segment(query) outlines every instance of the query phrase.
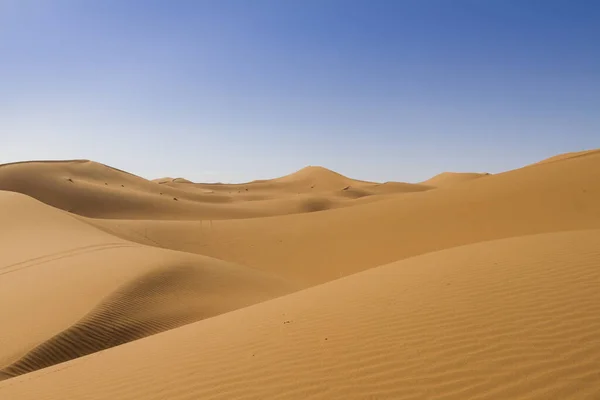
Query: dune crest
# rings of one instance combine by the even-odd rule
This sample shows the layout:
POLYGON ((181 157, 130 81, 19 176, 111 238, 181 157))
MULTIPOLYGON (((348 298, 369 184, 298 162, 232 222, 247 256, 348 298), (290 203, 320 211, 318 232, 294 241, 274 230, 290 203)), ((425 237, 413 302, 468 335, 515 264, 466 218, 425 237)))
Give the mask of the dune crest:
POLYGON ((594 155, 600 153, 600 149, 593 150, 588 150, 576 152, 572 152, 561 154, 554 156, 548 158, 538 162, 530 165, 537 165, 550 163, 560 161, 562 161, 574 158, 589 156, 594 155))
POLYGON ((443 172, 427 180, 420 183, 420 184, 434 187, 438 188, 443 187, 448 187, 460 183, 469 181, 480 178, 485 177, 491 175, 488 173, 465 173, 447 172, 443 172))
POLYGON ((375 184, 364 185, 361 181, 355 181, 323 168, 311 169, 273 180, 246 184, 197 184, 182 178, 163 178, 151 181, 106 165, 86 160, 67 161, 37 161, 8 164, 0 166, 0 190, 11 191, 26 194, 54 207, 85 217, 116 219, 193 220, 244 219, 318 211, 356 205, 351 201, 358 197, 395 193, 400 194, 424 189, 416 185, 413 191, 409 187, 381 192, 375 184), (342 191, 352 185, 363 185, 361 196, 348 196, 342 191))
POLYGON ((354 180, 336 172, 320 166, 307 166, 297 171, 279 178, 272 179, 273 181, 282 182, 309 182, 316 185, 325 186, 330 189, 341 188, 353 183, 374 183, 372 182, 360 181, 354 180))

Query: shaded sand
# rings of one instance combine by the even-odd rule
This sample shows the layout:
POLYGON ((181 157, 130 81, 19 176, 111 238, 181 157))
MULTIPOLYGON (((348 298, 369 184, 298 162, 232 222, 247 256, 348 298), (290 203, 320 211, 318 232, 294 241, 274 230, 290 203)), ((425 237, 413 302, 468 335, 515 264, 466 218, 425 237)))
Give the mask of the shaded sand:
POLYGON ((9 376, 31 371, 158 332, 272 298, 296 290, 298 286, 261 272, 206 257, 139 245, 105 234, 67 214, 20 194, 0 191, 0 219, 3 223, 0 238, 2 249, 0 261, 0 319, 3 323, 0 332, 0 371, 9 376))
POLYGON ((97 399, 334 399, 591 399, 600 398, 600 341, 596 340, 600 334, 600 230, 591 230, 520 237, 459 247, 402 261, 157 335, 0 383, 0 399, 55 399, 74 398, 97 399))
POLYGON ((202 254, 259 269, 307 284, 320 283, 408 257, 459 245, 520 235, 600 227, 600 152, 589 155, 488 176, 437 190, 396 195, 374 202, 318 213, 243 220, 209 221, 144 221, 86 220, 94 225, 125 238, 147 244, 202 254), (139 237, 145 231, 152 242, 139 237))

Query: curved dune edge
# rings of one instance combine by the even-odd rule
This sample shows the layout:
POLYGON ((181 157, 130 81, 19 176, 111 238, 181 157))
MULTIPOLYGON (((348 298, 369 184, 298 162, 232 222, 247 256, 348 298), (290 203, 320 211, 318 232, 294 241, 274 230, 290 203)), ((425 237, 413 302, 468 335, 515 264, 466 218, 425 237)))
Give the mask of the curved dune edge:
POLYGON ((467 173, 447 172, 443 172, 425 181, 419 183, 419 184, 439 188, 447 187, 461 183, 470 181, 491 175, 492 174, 486 173, 467 173))
POLYGON ((181 178, 167 178, 151 181, 115 168, 87 160, 66 161, 36 161, 7 164, 0 166, 0 189, 25 194, 54 207, 82 216, 94 218, 173 220, 205 220, 253 218, 320 211, 336 208, 353 206, 355 197, 387 195, 391 193, 399 194, 425 190, 431 188, 412 184, 382 185, 354 180, 323 168, 311 167, 285 177, 266 181, 232 185, 196 184, 181 178), (360 196, 348 196, 348 188, 360 191, 360 196))
POLYGON ((598 179, 600 168, 600 153, 493 175, 444 188, 391 196, 372 203, 360 201, 369 197, 353 200, 361 203, 354 206, 321 212, 242 220, 198 221, 140 221, 83 219, 89 223, 128 240, 214 257, 310 284, 322 283, 397 260, 465 244, 522 235, 559 231, 600 228, 600 187, 598 179), (146 232, 153 243, 140 236, 137 232, 146 232))
POLYGON ((0 379, 21 374, 114 346, 168 329, 289 293, 303 286, 259 271, 207 257, 140 245, 116 238, 92 227, 69 214, 18 193, 0 191, 0 219, 4 225, 0 232, 1 254, 0 265, 0 319, 2 326, 0 333, 0 379))
POLYGON ((98 399, 254 399, 263 398, 296 399, 314 398, 381 399, 545 399, 552 398, 589 399, 600 396, 597 363, 600 352, 600 293, 596 284, 600 279, 600 229, 535 235, 468 245, 408 259, 170 331, 0 383, 0 397, 18 400, 75 398, 98 399))
POLYGON ((282 280, 252 271, 246 271, 226 264, 202 266, 190 262, 153 269, 117 289, 78 322, 30 351, 18 360, 0 371, 0 379, 21 375, 113 347, 167 330, 291 292, 293 286, 282 280))
POLYGON ((375 182, 357 180, 349 178, 339 173, 320 166, 307 166, 297 171, 279 178, 272 179, 271 182, 292 183, 296 183, 309 182, 320 186, 324 186, 331 190, 349 185, 370 184, 375 184, 375 182))
POLYGON ((544 164, 557 162, 575 158, 584 157, 600 153, 600 149, 595 149, 591 150, 586 150, 582 151, 565 153, 550 157, 530 165, 528 166, 540 165, 544 164))

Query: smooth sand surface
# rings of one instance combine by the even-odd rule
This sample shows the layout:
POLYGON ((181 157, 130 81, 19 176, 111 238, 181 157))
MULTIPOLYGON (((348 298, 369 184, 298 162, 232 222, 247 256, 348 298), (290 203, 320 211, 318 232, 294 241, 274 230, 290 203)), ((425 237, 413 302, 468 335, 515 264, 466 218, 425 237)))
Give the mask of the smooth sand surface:
POLYGON ((600 397, 599 373, 600 336, 600 229, 526 236, 459 247, 398 262, 151 337, 4 382, 0 387, 0 396, 13 399, 64 398, 108 399, 302 399, 306 398, 403 399, 427 398, 464 399, 592 399, 600 397))
POLYGON ((436 188, 452 186, 458 183, 464 182, 491 175, 486 173, 462 173, 444 172, 433 177, 421 183, 423 185, 436 187, 436 188))
POLYGON ((583 151, 566 153, 553 156, 533 164, 534 165, 542 164, 559 161, 565 160, 571 158, 575 158, 589 155, 599 153, 600 149, 595 149, 593 150, 587 150, 583 151))
POLYGON ((0 399, 309 399, 600 399, 600 195, 600 150, 563 155, 500 174, 443 173, 420 184, 360 182, 321 167, 307 167, 287 176, 241 184, 195 183, 183 178, 162 178, 152 181, 87 160, 17 163, 0 166, 0 399))
POLYGON ((132 241, 206 255, 259 269, 308 284, 320 283, 408 257, 459 245, 520 235, 600 227, 600 152, 586 156, 492 175, 439 189, 385 196, 379 201, 321 212, 239 220, 199 221, 163 221, 87 220, 92 224, 132 241), (140 232, 146 232, 148 241, 140 232))
POLYGON ((0 165, 0 190, 19 192, 28 195, 54 207, 79 215, 96 218, 171 220, 205 220, 251 218, 326 210, 332 208, 352 206, 355 198, 380 194, 402 193, 432 189, 423 185, 403 183, 385 186, 374 183, 353 180, 321 167, 308 167, 285 177, 273 180, 230 185, 220 184, 194 184, 182 178, 166 178, 150 181, 140 177, 102 164, 85 160, 66 161, 36 161, 0 165), (357 191, 361 194, 347 195, 357 191))

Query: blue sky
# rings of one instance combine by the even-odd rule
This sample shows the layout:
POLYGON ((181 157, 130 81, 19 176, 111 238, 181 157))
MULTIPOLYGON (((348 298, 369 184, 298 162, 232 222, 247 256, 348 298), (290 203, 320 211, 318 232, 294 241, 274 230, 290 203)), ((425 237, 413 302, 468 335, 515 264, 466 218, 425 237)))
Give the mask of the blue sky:
POLYGON ((392 0, 236 0, 0 0, 0 163, 20 160, 90 158, 146 177, 181 176, 198 181, 238 182, 287 174, 306 165, 322 165, 356 178, 375 180, 421 181, 442 171, 502 172, 560 153, 600 147, 600 2, 569 0, 392 0))

